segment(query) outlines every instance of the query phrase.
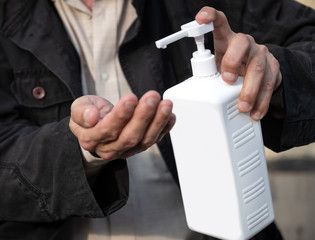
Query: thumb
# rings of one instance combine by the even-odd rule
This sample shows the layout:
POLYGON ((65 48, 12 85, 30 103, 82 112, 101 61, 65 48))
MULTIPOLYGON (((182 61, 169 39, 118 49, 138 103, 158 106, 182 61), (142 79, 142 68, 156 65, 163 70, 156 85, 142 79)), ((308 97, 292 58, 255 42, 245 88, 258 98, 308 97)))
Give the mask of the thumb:
POLYGON ((92 127, 96 125, 98 123, 99 119, 103 118, 104 116, 112 110, 113 106, 109 101, 100 97, 91 95, 89 96, 84 96, 77 99, 72 103, 71 108, 71 121, 72 121, 81 127, 86 128, 92 127))
POLYGON ((216 40, 228 40, 234 33, 231 29, 227 19, 224 13, 213 8, 209 7, 203 7, 197 14, 195 17, 196 21, 200 24, 204 24, 208 23, 213 22, 214 28, 213 33, 215 41, 216 40))

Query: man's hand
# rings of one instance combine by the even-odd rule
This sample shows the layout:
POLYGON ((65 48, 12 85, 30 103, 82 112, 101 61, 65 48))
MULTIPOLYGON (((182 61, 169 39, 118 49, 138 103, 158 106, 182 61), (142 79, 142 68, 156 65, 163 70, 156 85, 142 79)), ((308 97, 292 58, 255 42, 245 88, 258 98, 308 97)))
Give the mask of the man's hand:
POLYGON ((214 47, 217 66, 222 75, 223 80, 231 84, 235 82, 239 76, 244 76, 244 82, 242 90, 240 94, 238 107, 241 112, 250 112, 253 119, 258 120, 262 119, 268 111, 270 99, 274 90, 280 85, 282 78, 278 61, 275 58, 268 50, 266 46, 257 44, 251 36, 239 33, 237 34, 232 31, 229 25, 226 17, 223 12, 218 11, 213 8, 207 7, 203 7, 196 16, 196 20, 199 24, 213 22, 214 26, 213 37, 214 35, 214 47))
POLYGON ((71 117, 69 125, 71 130, 78 139, 82 148, 91 152, 94 152, 107 161, 121 158, 125 158, 145 150, 149 147, 158 142, 172 128, 175 123, 175 116, 172 112, 172 102, 168 100, 162 100, 159 94, 154 91, 149 91, 138 101, 137 97, 133 94, 129 94, 122 97, 115 107, 109 102, 101 97, 93 96, 84 96, 74 101, 71 107, 71 117))

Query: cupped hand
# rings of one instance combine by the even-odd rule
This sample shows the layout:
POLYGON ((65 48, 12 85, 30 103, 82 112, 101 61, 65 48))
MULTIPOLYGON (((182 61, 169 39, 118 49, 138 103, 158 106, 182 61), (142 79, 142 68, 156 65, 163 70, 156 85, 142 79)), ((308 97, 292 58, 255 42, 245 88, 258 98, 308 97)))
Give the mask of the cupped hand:
POLYGON ((172 128, 175 123, 175 116, 172 112, 172 102, 168 100, 162 100, 159 94, 154 91, 149 91, 138 101, 137 97, 133 94, 129 94, 122 97, 118 103, 114 106, 104 98, 90 95, 81 97, 75 100, 71 107, 71 116, 69 124, 71 130, 78 140, 82 148, 91 152, 95 153, 106 160, 112 160, 128 157, 145 150, 160 140, 172 128))
POLYGON ((269 52, 266 46, 257 44, 252 36, 240 33, 234 33, 230 27, 227 19, 223 12, 214 9, 210 7, 203 7, 198 13, 195 18, 199 24, 213 22, 214 26, 213 37, 214 35, 214 47, 217 66, 221 74, 224 81, 231 84, 235 82, 239 76, 244 76, 244 83, 239 98, 238 108, 242 112, 250 112, 251 117, 255 120, 260 120, 266 115, 273 92, 281 83, 282 79, 279 63, 275 57, 269 52))

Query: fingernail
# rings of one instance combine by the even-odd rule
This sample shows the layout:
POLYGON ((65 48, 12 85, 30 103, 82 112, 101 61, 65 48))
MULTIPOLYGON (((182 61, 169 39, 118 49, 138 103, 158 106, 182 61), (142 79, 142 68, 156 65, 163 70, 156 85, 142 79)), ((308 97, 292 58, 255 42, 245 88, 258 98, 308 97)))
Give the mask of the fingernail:
POLYGON ((172 108, 168 106, 165 106, 161 108, 161 110, 165 115, 169 115, 172 111, 172 108))
POLYGON ((89 115, 90 109, 89 108, 85 109, 85 110, 83 114, 83 117, 84 121, 87 126, 90 126, 89 119, 89 115))
POLYGON ((249 112, 251 109, 250 103, 249 105, 247 102, 242 101, 241 103, 240 101, 238 105, 241 112, 249 112))
POLYGON ((136 104, 134 101, 128 101, 125 103, 125 107, 130 110, 133 110, 135 108, 136 104))
POLYGON ((155 107, 157 106, 159 101, 155 98, 148 98, 147 100, 147 104, 150 106, 155 107))
POLYGON ((262 116, 261 112, 257 111, 252 114, 252 118, 255 120, 259 120, 263 117, 262 116))
POLYGON ((237 79, 237 75, 233 73, 227 72, 223 72, 222 77, 223 75, 223 79, 228 81, 231 82, 235 81, 237 79))
POLYGON ((203 12, 199 12, 199 15, 205 17, 209 17, 209 13, 205 11, 201 11, 203 12))

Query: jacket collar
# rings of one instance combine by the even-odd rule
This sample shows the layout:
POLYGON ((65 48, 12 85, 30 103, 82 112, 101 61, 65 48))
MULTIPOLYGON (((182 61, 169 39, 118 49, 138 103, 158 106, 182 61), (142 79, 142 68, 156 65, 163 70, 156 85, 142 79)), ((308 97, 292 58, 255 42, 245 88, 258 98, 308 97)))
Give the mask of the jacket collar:
POLYGON ((144 8, 146 0, 132 0, 132 4, 134 7, 137 13, 139 19, 142 20, 144 13, 144 8))

